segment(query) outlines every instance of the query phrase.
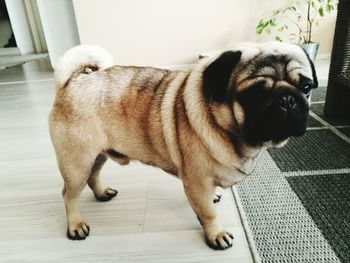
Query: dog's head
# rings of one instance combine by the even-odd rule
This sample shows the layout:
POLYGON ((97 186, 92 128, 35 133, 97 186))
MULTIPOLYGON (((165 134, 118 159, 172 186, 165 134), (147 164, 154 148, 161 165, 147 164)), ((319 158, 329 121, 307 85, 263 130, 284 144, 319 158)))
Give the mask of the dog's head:
POLYGON ((305 133, 309 104, 308 100, 312 89, 316 88, 318 84, 314 66, 307 54, 298 46, 290 44, 274 43, 267 43, 258 45, 247 44, 232 50, 222 53, 207 66, 203 73, 203 84, 205 97, 210 103, 229 104, 245 139, 252 146, 267 143, 277 146, 281 144, 291 136, 300 136, 305 133))

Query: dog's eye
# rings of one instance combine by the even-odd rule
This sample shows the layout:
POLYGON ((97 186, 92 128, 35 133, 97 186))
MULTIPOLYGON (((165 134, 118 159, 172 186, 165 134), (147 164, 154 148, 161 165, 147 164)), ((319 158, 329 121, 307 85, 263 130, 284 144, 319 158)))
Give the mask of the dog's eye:
POLYGON ((309 83, 304 83, 303 85, 302 83, 301 90, 304 94, 306 94, 310 93, 311 89, 312 89, 312 85, 309 83))

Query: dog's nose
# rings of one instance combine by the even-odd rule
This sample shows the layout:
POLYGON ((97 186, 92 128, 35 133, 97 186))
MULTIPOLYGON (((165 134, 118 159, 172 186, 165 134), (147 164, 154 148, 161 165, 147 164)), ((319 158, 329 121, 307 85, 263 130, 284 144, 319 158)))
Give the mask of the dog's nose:
POLYGON ((292 110, 297 106, 296 99, 291 95, 282 95, 279 99, 279 105, 282 110, 287 111, 292 110))

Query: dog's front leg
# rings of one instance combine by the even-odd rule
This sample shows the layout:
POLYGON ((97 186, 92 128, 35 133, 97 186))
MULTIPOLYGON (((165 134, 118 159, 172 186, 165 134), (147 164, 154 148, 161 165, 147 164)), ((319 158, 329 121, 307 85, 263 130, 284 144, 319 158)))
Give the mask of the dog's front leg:
POLYGON ((218 221, 216 212, 215 207, 213 203, 213 196, 215 189, 211 176, 203 176, 196 174, 189 174, 189 172, 185 172, 183 175, 183 182, 186 195, 203 228, 208 246, 214 249, 218 249, 222 250, 231 247, 233 242, 233 235, 224 228, 218 221))

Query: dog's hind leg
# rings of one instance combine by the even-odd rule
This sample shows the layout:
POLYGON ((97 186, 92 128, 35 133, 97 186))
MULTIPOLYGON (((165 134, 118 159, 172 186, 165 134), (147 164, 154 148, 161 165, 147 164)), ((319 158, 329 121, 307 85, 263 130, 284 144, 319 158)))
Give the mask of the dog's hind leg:
POLYGON ((73 240, 81 240, 86 238, 89 234, 90 229, 86 222, 83 219, 80 212, 79 199, 81 193, 85 187, 89 178, 97 156, 102 150, 100 146, 92 141, 86 143, 80 136, 82 132, 77 132, 77 129, 61 125, 55 123, 51 123, 50 129, 52 141, 54 146, 60 172, 64 181, 64 187, 62 193, 66 210, 67 222, 67 237, 73 240))
POLYGON ((88 184, 89 186, 92 190, 97 200, 102 201, 108 201, 110 200, 118 194, 117 190, 115 190, 109 187, 104 187, 101 182, 99 174, 101 169, 105 162, 106 162, 107 158, 104 154, 99 154, 95 160, 94 164, 91 170, 91 173, 88 179, 88 184))
POLYGON ((58 154, 58 160, 59 166, 62 176, 64 180, 64 188, 62 192, 66 210, 68 228, 67 233, 68 238, 74 240, 81 240, 86 238, 89 234, 90 229, 86 222, 83 219, 80 212, 79 202, 79 198, 81 193, 85 187, 87 183, 89 177, 94 163, 94 158, 87 154, 83 156, 82 152, 78 152, 74 153, 74 151, 69 153, 63 154, 58 154))

